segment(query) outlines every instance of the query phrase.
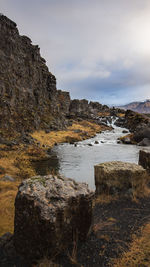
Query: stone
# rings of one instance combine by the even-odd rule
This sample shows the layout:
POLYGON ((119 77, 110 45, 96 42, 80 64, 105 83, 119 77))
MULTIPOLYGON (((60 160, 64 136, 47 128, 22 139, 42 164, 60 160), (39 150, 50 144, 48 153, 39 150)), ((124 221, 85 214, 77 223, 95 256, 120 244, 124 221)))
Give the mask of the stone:
POLYGON ((122 133, 128 133, 128 130, 123 130, 122 133))
POLYGON ((95 166, 94 165, 95 171, 95 178, 96 194, 101 194, 105 192, 106 192, 110 193, 115 191, 119 193, 120 194, 126 194, 131 188, 133 193, 139 189, 143 188, 147 182, 149 178, 147 173, 145 169, 143 167, 133 163, 130 163, 118 161, 114 161, 110 162, 107 162, 99 164, 95 166))
POLYGON ((1 180, 4 181, 14 182, 15 180, 16 179, 11 176, 7 174, 5 174, 2 178, 1 180))
POLYGON ((140 150, 139 155, 139 164, 144 168, 150 172, 150 150, 140 150))
POLYGON ((131 143, 131 138, 128 136, 121 139, 121 141, 125 144, 131 144, 132 142, 131 143))
POLYGON ((134 133, 134 139, 136 142, 140 142, 141 141, 145 138, 149 139, 150 142, 150 127, 146 127, 143 129, 139 130, 134 133))
POLYGON ((149 138, 145 138, 140 142, 137 144, 140 146, 150 146, 150 139, 149 138))
POLYGON ((38 259, 44 257, 44 255, 51 257, 61 252, 69 246, 74 241, 74 237, 78 237, 78 240, 85 240, 91 225, 92 215, 92 203, 93 193, 89 190, 87 185, 82 183, 77 183, 73 180, 60 176, 56 177, 56 176, 49 175, 47 176, 37 176, 23 181, 19 187, 15 202, 15 213, 14 236, 14 242, 16 250, 19 253, 23 256, 29 259, 38 259))
POLYGON ((137 132, 141 129, 142 129, 144 124, 147 125, 149 124, 150 120, 150 118, 147 116, 143 114, 140 114, 136 112, 129 110, 128 109, 125 113, 125 118, 124 127, 128 129, 132 132, 135 132, 137 128, 137 132))
POLYGON ((93 143, 98 144, 99 144, 99 142, 97 140, 93 143))

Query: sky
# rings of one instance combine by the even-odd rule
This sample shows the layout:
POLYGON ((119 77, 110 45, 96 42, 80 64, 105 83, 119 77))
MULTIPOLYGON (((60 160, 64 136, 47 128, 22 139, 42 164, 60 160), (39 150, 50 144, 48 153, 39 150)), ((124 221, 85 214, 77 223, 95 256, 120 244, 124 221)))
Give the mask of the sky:
POLYGON ((16 22, 21 35, 26 35, 31 38, 32 42, 39 45, 42 57, 46 58, 46 63, 50 71, 56 76, 57 82, 57 88, 70 92, 72 98, 86 99, 110 105, 120 105, 135 101, 139 101, 150 98, 150 0, 0 0, 0 12, 16 22))

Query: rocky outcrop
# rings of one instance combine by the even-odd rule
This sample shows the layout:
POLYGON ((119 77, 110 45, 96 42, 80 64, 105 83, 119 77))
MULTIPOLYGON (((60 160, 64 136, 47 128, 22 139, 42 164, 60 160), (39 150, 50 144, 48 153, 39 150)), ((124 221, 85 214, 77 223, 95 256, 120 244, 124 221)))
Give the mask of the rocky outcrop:
POLYGON ((78 117, 83 118, 95 119, 99 116, 99 112, 109 111, 109 107, 105 105, 103 105, 97 102, 88 102, 88 100, 84 99, 81 100, 75 99, 71 101, 69 110, 70 112, 70 117, 74 118, 78 117))
POLYGON ((131 132, 139 131, 139 129, 146 127, 147 127, 147 126, 150 122, 150 118, 145 115, 137 113, 133 111, 129 110, 127 110, 125 114, 125 118, 124 127, 128 128, 131 132))
POLYGON ((92 212, 92 198, 93 194, 89 191, 86 184, 78 183, 70 179, 50 175, 41 177, 43 176, 34 177, 25 181, 23 181, 19 188, 15 203, 15 215, 14 238, 15 246, 18 253, 29 259, 35 259, 40 258, 46 255, 51 257, 63 251, 70 244, 78 238, 80 240, 85 240, 91 224, 92 212))
POLYGON ((140 150, 139 155, 139 164, 144 168, 150 172, 150 150, 140 150))
POLYGON ((33 45, 30 39, 25 36, 20 36, 16 24, 5 16, 1 14, 0 17, 0 34, 1 38, 0 47, 0 127, 1 131, 0 134, 8 132, 8 134, 11 128, 12 135, 14 131, 20 132, 29 131, 33 129, 45 128, 44 129, 65 127, 67 122, 66 117, 68 115, 70 103, 70 97, 68 92, 64 92, 56 89, 56 78, 48 69, 45 63, 46 61, 41 57, 39 48, 37 45, 33 45))
POLYGON ((108 162, 99 164, 95 166, 95 176, 96 194, 101 194, 107 192, 111 194, 122 194, 131 195, 138 191, 142 191, 149 178, 147 173, 145 169, 143 167, 136 164, 117 161, 111 161, 113 162, 108 162))
POLYGON ((137 144, 141 146, 150 146, 150 118, 147 116, 143 114, 140 114, 130 110, 127 110, 125 113, 125 117, 123 118, 119 118, 115 123, 117 126, 124 127, 128 128, 132 133, 132 140, 131 140, 128 142, 128 136, 124 137, 121 138, 121 140, 125 143, 127 143, 137 144), (127 137, 127 142, 125 142, 124 142, 125 140, 127 137))
POLYGON ((0 47, 0 138, 8 139, 6 137, 14 136, 21 133, 21 136, 34 130, 43 129, 48 131, 51 130, 58 130, 66 128, 71 122, 68 118, 94 119, 98 116, 98 112, 109 110, 108 107, 97 102, 89 102, 85 99, 81 100, 70 100, 70 96, 68 92, 57 90, 56 85, 56 77, 48 70, 45 59, 42 58, 40 54, 40 49, 37 45, 33 45, 31 40, 26 36, 20 36, 17 27, 16 23, 12 21, 4 15, 0 14, 0 34, 1 38, 0 47))

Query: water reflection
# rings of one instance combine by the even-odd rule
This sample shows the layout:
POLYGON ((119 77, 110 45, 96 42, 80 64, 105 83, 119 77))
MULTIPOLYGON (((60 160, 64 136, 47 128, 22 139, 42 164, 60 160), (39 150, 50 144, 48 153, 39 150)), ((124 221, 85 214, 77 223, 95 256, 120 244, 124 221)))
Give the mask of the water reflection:
POLYGON ((32 163, 32 164, 35 169, 37 174, 40 175, 46 175, 51 173, 56 174, 58 173, 60 168, 59 159, 56 153, 53 150, 53 152, 49 154, 50 158, 44 160, 33 162, 32 163))

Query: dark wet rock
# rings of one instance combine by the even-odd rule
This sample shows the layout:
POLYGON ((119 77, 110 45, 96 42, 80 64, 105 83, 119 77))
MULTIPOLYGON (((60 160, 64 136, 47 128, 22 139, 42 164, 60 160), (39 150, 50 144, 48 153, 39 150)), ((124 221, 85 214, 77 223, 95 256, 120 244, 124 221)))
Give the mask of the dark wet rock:
POLYGON ((88 145, 89 146, 93 146, 90 142, 88 145))
POLYGON ((128 133, 128 130, 123 130, 122 133, 128 133))
POLYGON ((7 174, 5 174, 2 178, 1 180, 4 181, 14 182, 15 180, 16 179, 11 176, 7 174))
POLYGON ((94 143, 97 144, 99 144, 99 141, 96 140, 94 143))
POLYGON ((140 150, 139 155, 139 164, 144 168, 150 172, 150 150, 140 150))
POLYGON ((144 127, 146 128, 142 128, 141 130, 136 130, 136 132, 134 134, 134 139, 136 142, 140 142, 141 141, 145 138, 149 139, 150 142, 150 127, 144 127))
POLYGON ((142 186, 146 184, 149 178, 146 171, 143 167, 133 163, 129 163, 117 161, 113 161, 111 162, 107 162, 99 164, 95 166, 95 176, 96 194, 101 194, 105 192, 114 193, 114 192, 118 192, 118 194, 122 193, 128 195, 129 191, 127 190, 132 189, 132 193, 133 192, 139 188, 137 187, 142 188, 142 186))
POLYGON ((144 127, 143 126, 143 125, 147 126, 150 122, 150 118, 147 116, 143 114, 140 114, 130 110, 127 110, 125 113, 125 118, 124 127, 128 128, 131 132, 137 131, 137 132, 144 127))
POLYGON ((140 146, 150 146, 150 139, 149 138, 145 138, 140 142, 137 144, 140 146))
POLYGON ((75 128, 74 133, 82 133, 82 130, 78 129, 76 129, 75 128))
POLYGON ((45 132, 47 134, 51 132, 51 130, 50 129, 46 129, 45 132))
POLYGON ((125 144, 132 144, 132 142, 130 136, 128 136, 122 139, 120 140, 125 144))
POLYGON ((72 243, 74 236, 78 236, 78 240, 85 240, 91 224, 92 214, 92 200, 93 194, 88 189, 87 184, 77 183, 71 179, 49 175, 50 176, 42 176, 34 177, 23 182, 19 187, 15 202, 15 224, 14 237, 15 247, 18 253, 29 259, 34 259, 41 258, 45 255, 52 257, 65 249, 72 243))
POLYGON ((126 127, 124 126, 125 124, 125 118, 124 117, 120 117, 116 120, 115 124, 116 126, 121 127, 126 127))

